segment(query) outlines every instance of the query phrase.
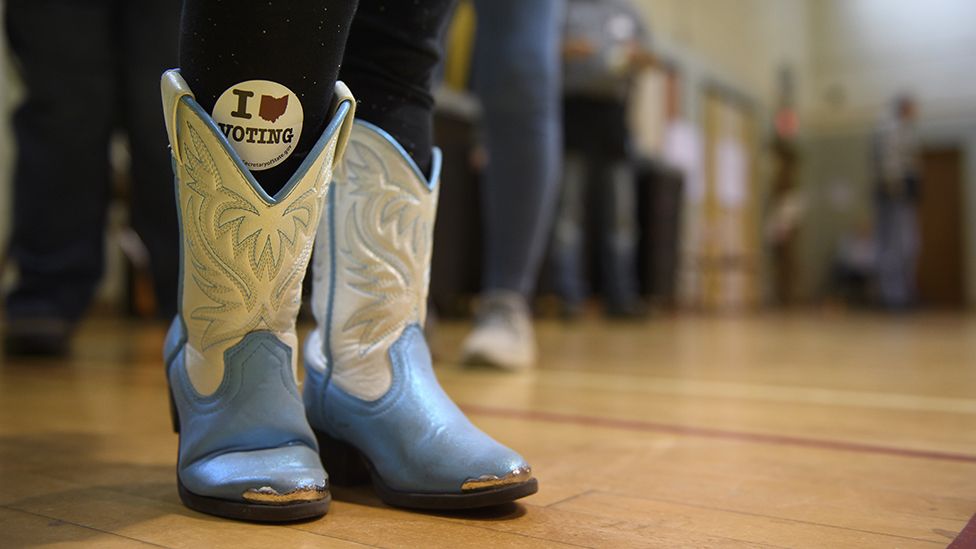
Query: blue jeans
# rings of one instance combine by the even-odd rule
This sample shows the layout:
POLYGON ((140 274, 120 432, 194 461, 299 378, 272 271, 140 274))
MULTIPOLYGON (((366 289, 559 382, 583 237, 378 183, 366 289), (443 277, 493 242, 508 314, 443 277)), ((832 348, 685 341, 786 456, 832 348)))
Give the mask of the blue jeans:
POLYGON ((478 25, 474 65, 474 86, 484 108, 484 127, 489 161, 482 190, 484 229, 483 291, 506 290, 518 292, 527 298, 533 293, 550 228, 556 197, 562 150, 561 107, 561 32, 565 0, 475 0, 478 25))

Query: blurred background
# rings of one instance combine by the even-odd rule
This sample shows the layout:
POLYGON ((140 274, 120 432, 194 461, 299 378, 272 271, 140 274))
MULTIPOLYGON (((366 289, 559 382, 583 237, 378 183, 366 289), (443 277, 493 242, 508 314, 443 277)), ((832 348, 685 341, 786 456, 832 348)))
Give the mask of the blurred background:
MULTIPOLYGON (((628 159, 635 165, 633 204, 634 274, 642 302, 652 310, 749 311, 765 307, 876 307, 901 311, 923 307, 963 309, 976 299, 976 119, 976 78, 971 67, 976 45, 976 4, 967 0, 633 0, 647 33, 646 48, 654 59, 635 72, 627 95, 628 159), (910 216, 892 214, 905 204, 910 216)), ((484 154, 479 144, 478 105, 470 90, 472 40, 476 23, 472 8, 463 1, 449 37, 444 89, 439 93, 438 138, 447 158, 433 274, 432 299, 442 315, 466 314, 470 297, 477 292, 480 255, 477 187, 484 154)), ((111 209, 107 273, 97 298, 97 308, 151 316, 157 308, 145 281, 144 256, 128 228, 127 209, 121 204, 111 209)), ((11 154, 10 116, 22 93, 4 43, 0 91, 0 243, 9 238, 11 154)), ((583 215, 585 310, 612 284, 596 266, 599 235, 609 225, 583 215)), ((559 306, 560 274, 550 258, 540 278, 540 311, 579 312, 559 306)), ((125 200, 126 140, 119 138, 111 156, 119 174, 117 201, 125 200)), ((3 260, 3 281, 8 287, 16 272, 3 260)), ((588 197, 599 200, 599 178, 591 178, 588 197)))
MULTIPOLYGON (((65 358, 71 326, 36 323, 40 351, 59 360, 21 361, 4 340, 0 363, 0 478, 9 493, 0 507, 1 534, 32 547, 41 536, 108 546, 99 529, 164 546, 182 546, 213 531, 214 545, 248 546, 270 539, 317 545, 330 536, 377 546, 457 546, 459 540, 489 540, 498 548, 550 541, 597 547, 662 546, 894 547, 944 545, 961 531, 954 547, 974 547, 976 495, 976 317, 969 313, 976 296, 976 0, 569 0, 562 47, 565 150, 557 192, 549 203, 554 215, 533 301, 535 335, 526 308, 502 304, 526 348, 539 344, 538 367, 518 374, 464 366, 458 352, 482 305, 483 239, 485 168, 490 162, 475 63, 476 8, 462 0, 450 29, 434 126, 445 159, 431 273, 432 347, 441 384, 478 425, 527 457, 542 479, 542 491, 500 515, 401 515, 358 487, 334 493, 342 506, 326 520, 266 533, 181 516, 172 481, 176 439, 170 432, 160 353, 165 328, 154 318, 172 316, 176 287, 155 291, 147 235, 157 223, 132 218, 140 161, 138 142, 117 131, 108 148, 113 174, 105 237, 105 269, 89 319, 79 325, 76 349, 65 358)), ((18 267, 9 261, 14 147, 10 118, 24 96, 8 41, 0 44, 0 295, 14 287, 18 267)), ((158 33, 172 35, 147 9, 166 0, 99 0, 134 11, 158 33)), ((158 122, 157 67, 144 67, 145 115, 158 122)), ((168 168, 142 170, 167 180, 141 186, 170 193, 168 168)), ((100 264, 87 250, 98 234, 71 261, 100 264)), ((38 8, 40 0, 0 0, 5 5, 38 8)), ((18 325, 8 305, 0 336, 18 325)), ((166 216, 162 197, 143 210, 166 216)), ((163 141, 146 147, 168 163, 163 141)), ((526 194, 506 193, 512 204, 533 202, 526 194)), ((53 193, 29 186, 48 208, 53 193)), ((88 5, 79 0, 47 0, 62 7, 88 5)), ((175 236, 155 239, 163 253, 175 236)), ((136 34, 161 51, 163 41, 136 34)), ((78 294, 59 282, 55 294, 78 294)), ((67 17, 68 29, 91 30, 67 17)), ((78 57, 98 50, 77 44, 78 57)), ((165 140, 161 126, 145 133, 165 140)), ((494 339, 488 349, 513 348, 494 339)))
MULTIPOLYGON (((907 0, 752 0, 720 1, 635 0, 631 3, 647 32, 643 44, 654 60, 634 71, 626 98, 629 161, 634 164, 635 276, 642 298, 653 310, 747 311, 770 307, 867 308, 900 313, 921 308, 964 309, 976 296, 974 220, 976 215, 976 79, 969 68, 976 45, 976 5, 964 0, 911 1, 907 0)), ((475 17, 463 3, 450 39, 439 130, 453 172, 443 194, 432 292, 439 311, 467 310, 451 301, 476 291, 479 253, 465 243, 478 242, 478 221, 465 212, 476 212, 478 142, 477 103, 467 95, 471 33, 475 17), (470 173, 464 174, 465 157, 475 150, 470 173)), ((595 297, 620 284, 598 267, 600 232, 613 229, 598 219, 581 219, 586 232, 588 296, 595 297)), ((577 72, 571 50, 573 6, 602 3, 580 0, 570 2, 564 57, 567 144, 572 148, 577 72)), ((548 310, 546 296, 566 297, 560 281, 558 254, 561 217, 558 213, 550 258, 540 280, 541 310, 548 310)), ((591 178, 586 203, 594 206, 611 182, 591 178)))

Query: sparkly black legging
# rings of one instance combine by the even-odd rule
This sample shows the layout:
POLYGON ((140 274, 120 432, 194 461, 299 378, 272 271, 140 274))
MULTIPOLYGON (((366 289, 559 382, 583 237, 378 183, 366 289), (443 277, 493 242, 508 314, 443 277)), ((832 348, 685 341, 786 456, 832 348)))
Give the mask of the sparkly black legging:
POLYGON ((210 112, 221 93, 241 81, 260 79, 281 83, 301 98, 305 121, 295 152, 282 164, 255 174, 266 191, 273 194, 283 186, 326 127, 335 79, 340 78, 349 86, 358 101, 357 117, 378 125, 395 137, 425 172, 430 166, 432 143, 432 84, 441 53, 441 39, 455 0, 184 0, 180 37, 180 64, 182 73, 203 108, 210 112))

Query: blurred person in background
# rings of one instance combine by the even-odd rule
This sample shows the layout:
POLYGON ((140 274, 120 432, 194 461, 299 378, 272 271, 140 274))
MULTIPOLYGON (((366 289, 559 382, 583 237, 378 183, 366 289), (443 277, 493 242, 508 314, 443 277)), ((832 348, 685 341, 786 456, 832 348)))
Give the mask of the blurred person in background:
POLYGON ((798 118, 794 104, 794 89, 792 68, 785 67, 780 70, 778 87, 779 105, 774 118, 773 137, 769 146, 773 165, 769 202, 769 214, 766 227, 766 240, 771 257, 772 269, 772 297, 777 306, 792 306, 797 276, 797 243, 800 237, 802 220, 805 210, 805 202, 797 187, 800 152, 797 146, 798 118))
POLYGON ((679 243, 678 286, 679 301, 687 308, 699 305, 702 284, 699 265, 702 243, 702 222, 693 213, 699 211, 705 195, 704 162, 704 147, 701 132, 697 125, 683 115, 678 67, 666 65, 666 112, 667 120, 661 148, 661 154, 665 162, 682 173, 683 208, 680 214, 681 220, 679 243))
POLYGON ((588 188, 595 187, 600 200, 595 214, 599 224, 599 242, 602 289, 607 313, 614 317, 643 317, 647 312, 638 295, 636 256, 637 239, 635 169, 630 149, 626 111, 635 73, 655 63, 648 47, 649 35, 636 9, 628 0, 570 0, 568 4, 564 40, 564 119, 566 152, 562 193, 554 229, 553 262, 556 289, 563 301, 566 317, 578 315, 586 294, 583 277, 584 209, 588 188))
POLYGON ((179 242, 165 127, 159 115, 158 75, 177 60, 176 34, 180 5, 178 0, 121 1, 117 0, 90 0, 71 2, 48 0, 6 0, 5 19, 10 46, 26 90, 26 97, 12 119, 17 148, 13 180, 12 235, 8 250, 20 276, 6 298, 5 353, 55 355, 67 352, 71 331, 90 304, 103 270, 106 212, 111 194, 109 142, 114 130, 121 128, 127 134, 132 163, 131 224, 148 250, 160 316, 172 316, 177 292, 179 242))
POLYGON ((878 252, 878 282, 882 305, 892 310, 901 310, 911 307, 915 301, 916 267, 919 250, 919 234, 917 212, 921 189, 918 166, 918 146, 914 126, 916 107, 914 100, 908 95, 900 95, 894 99, 890 111, 884 115, 876 131, 874 146, 874 166, 876 177, 875 201, 876 205, 878 252))
POLYGON ((474 65, 474 86, 484 110, 483 120, 488 161, 481 190, 484 230, 484 254, 482 273, 482 290, 474 329, 463 345, 463 360, 515 370, 531 367, 536 361, 536 345, 529 306, 534 290, 555 204, 562 150, 561 118, 560 59, 561 28, 566 0, 475 0, 477 31, 474 65))

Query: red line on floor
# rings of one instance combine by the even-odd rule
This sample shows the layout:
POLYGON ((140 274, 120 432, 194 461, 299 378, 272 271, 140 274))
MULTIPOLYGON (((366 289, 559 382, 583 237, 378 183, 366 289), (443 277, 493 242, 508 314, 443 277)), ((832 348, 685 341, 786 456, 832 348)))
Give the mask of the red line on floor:
POLYGON ((971 549, 976 547, 976 515, 974 515, 953 541, 946 549, 971 549))
POLYGON ((557 423, 621 429, 634 431, 666 433, 680 435, 784 445, 904 457, 962 462, 976 464, 976 455, 885 446, 853 442, 798 437, 784 435, 753 433, 701 427, 686 426, 637 420, 609 418, 540 411, 518 410, 475 405, 463 405, 462 409, 472 414, 557 423))

